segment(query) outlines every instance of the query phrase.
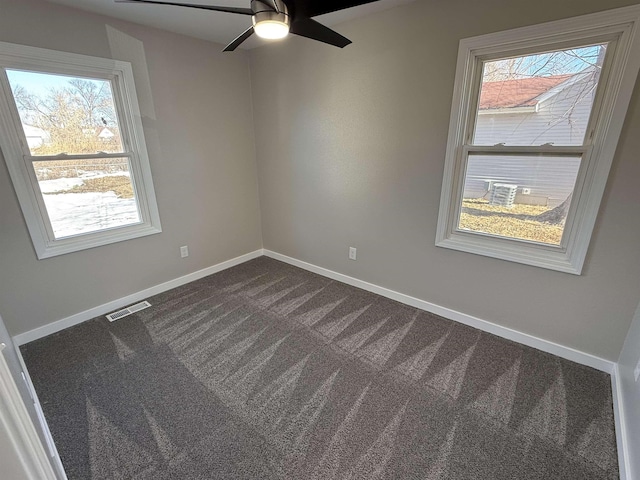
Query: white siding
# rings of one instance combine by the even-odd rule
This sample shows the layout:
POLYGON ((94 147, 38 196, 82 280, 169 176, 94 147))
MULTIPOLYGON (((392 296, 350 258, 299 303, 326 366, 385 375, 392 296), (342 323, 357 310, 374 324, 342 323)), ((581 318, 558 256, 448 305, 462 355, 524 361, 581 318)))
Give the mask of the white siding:
POLYGON ((504 156, 472 156, 468 162, 464 193, 464 198, 477 198, 482 197, 489 192, 484 185, 487 180, 499 183, 516 184, 519 193, 523 187, 531 189, 531 194, 549 197, 549 206, 553 207, 561 203, 572 192, 580 164, 580 158, 560 157, 530 157, 506 155, 504 156))

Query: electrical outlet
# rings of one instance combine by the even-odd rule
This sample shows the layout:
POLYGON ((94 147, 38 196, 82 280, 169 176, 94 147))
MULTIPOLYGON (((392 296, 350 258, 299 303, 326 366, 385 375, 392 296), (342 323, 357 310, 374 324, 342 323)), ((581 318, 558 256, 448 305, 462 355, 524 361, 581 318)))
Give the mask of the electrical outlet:
POLYGON ((634 370, 634 378, 637 383, 640 377, 640 359, 634 370))
POLYGON ((349 259, 354 260, 356 260, 357 256, 357 249, 354 247, 349 247, 349 259))
POLYGON ((180 254, 182 258, 188 257, 189 255, 189 253, 188 246, 181 246, 180 249, 180 254))

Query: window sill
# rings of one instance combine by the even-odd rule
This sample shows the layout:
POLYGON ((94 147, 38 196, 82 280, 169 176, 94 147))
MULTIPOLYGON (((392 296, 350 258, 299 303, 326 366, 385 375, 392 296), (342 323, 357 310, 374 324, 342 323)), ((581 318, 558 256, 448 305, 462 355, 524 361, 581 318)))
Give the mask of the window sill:
POLYGON ((88 249, 113 243, 142 237, 155 234, 162 232, 161 227, 147 224, 138 224, 133 226, 120 227, 92 234, 88 234, 69 237, 58 240, 52 241, 46 245, 36 246, 36 253, 39 259, 44 259, 88 249))
POLYGON ((580 275, 584 258, 580 258, 574 251, 573 255, 561 247, 540 244, 531 242, 501 238, 478 234, 458 232, 454 232, 442 238, 437 239, 436 246, 499 259, 576 275, 580 275))

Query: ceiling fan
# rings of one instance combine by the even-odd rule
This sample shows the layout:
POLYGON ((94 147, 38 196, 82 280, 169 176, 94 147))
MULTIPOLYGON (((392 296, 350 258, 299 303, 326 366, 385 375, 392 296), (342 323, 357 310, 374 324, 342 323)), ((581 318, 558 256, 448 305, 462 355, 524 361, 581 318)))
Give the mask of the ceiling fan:
POLYGON ((156 0, 114 0, 119 3, 142 3, 186 7, 251 16, 252 20, 252 25, 222 50, 233 51, 254 33, 263 38, 270 39, 276 39, 283 38, 290 33, 305 37, 342 48, 353 42, 342 35, 312 19, 311 17, 373 2, 378 0, 250 0, 250 8, 218 6, 184 3, 156 0))

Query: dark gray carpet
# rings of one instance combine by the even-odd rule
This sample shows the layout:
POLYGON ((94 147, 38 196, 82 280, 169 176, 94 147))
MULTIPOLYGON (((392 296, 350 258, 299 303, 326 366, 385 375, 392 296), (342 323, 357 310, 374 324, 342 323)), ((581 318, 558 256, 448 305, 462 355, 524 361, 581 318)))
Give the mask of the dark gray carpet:
POLYGON ((609 375, 263 257, 148 299, 153 307, 113 323, 99 317, 21 348, 68 475, 70 479, 438 479, 618 479, 610 380, 609 375))

